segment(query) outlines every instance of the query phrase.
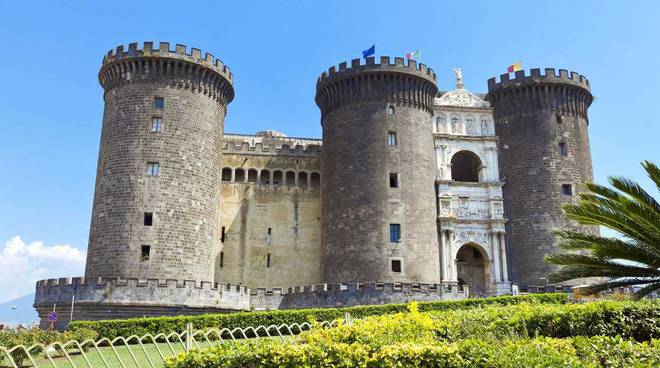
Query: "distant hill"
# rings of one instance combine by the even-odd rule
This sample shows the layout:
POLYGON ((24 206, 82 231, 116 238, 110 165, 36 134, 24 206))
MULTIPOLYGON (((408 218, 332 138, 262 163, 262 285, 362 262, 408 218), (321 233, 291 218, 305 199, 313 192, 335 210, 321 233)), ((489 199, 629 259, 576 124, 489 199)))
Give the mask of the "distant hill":
POLYGON ((23 297, 18 298, 5 303, 0 304, 0 324, 5 324, 10 326, 14 326, 19 324, 28 325, 34 322, 38 321, 38 316, 36 311, 33 307, 33 305, 35 294, 30 294, 23 297), (16 309, 12 309, 15 305, 16 309))

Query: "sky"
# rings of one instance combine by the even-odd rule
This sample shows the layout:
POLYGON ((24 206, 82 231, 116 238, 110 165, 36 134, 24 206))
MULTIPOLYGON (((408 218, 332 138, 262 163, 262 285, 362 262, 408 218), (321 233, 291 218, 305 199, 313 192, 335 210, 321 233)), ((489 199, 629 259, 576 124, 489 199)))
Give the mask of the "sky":
POLYGON ((39 278, 83 275, 103 111, 102 90, 96 77, 104 53, 118 45, 146 41, 180 43, 209 52, 222 59, 233 70, 236 98, 229 106, 225 126, 226 132, 249 133, 272 128, 292 136, 321 138, 320 113, 314 102, 316 76, 331 66, 360 56, 362 51, 376 43, 376 55, 402 56, 420 48, 423 61, 437 72, 440 90, 454 88, 453 66, 461 66, 466 88, 474 92, 487 92, 487 79, 505 72, 508 65, 520 60, 525 69, 552 67, 572 70, 588 76, 595 99, 590 109, 590 136, 595 182, 604 183, 608 175, 624 175, 638 181, 657 194, 638 163, 645 158, 660 163, 660 103, 656 100, 660 83, 660 1, 544 1, 523 2, 467 1, 214 1, 90 1, 0 1, 0 142, 0 303, 30 293, 39 278))

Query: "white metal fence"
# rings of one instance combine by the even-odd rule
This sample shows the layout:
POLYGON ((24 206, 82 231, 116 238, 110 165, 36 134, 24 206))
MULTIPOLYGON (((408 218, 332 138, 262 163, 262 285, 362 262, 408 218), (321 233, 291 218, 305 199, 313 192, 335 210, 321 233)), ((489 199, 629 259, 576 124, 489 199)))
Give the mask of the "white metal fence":
MULTIPOLYGON (((185 331, 139 336, 118 337, 112 340, 105 338, 95 341, 91 340, 79 341, 55 342, 48 345, 36 344, 30 346, 18 345, 11 348, 0 346, 0 367, 50 367, 55 368, 68 367, 75 368, 82 367, 131 368, 162 367, 166 359, 182 352, 219 345, 227 341, 246 341, 250 339, 277 338, 284 340, 288 336, 294 336, 312 328, 312 324, 305 322, 288 324, 239 328, 230 329, 226 328, 218 329, 194 330, 192 324, 187 324, 185 331)), ((319 322, 320 327, 334 327, 337 321, 328 322, 319 322)), ((346 322, 350 324, 350 316, 346 315, 346 322)))

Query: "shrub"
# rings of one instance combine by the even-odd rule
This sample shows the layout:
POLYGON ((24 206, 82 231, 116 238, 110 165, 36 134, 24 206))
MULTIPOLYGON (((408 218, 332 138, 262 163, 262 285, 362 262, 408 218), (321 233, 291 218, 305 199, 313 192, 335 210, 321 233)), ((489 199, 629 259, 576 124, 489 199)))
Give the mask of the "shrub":
MULTIPOLYGON (((27 350, 37 343, 46 346, 55 342, 65 343, 71 340, 75 340, 82 343, 86 340, 95 340, 99 335, 91 329, 81 328, 75 331, 60 333, 56 331, 47 330, 43 330, 37 327, 26 329, 4 330, 0 331, 0 346, 4 346, 8 350, 16 346, 23 345, 27 350)), ((26 352, 22 349, 16 349, 11 354, 12 358, 19 367, 28 359, 26 352)), ((38 356, 43 353, 43 347, 36 346, 28 351, 34 357, 38 356)), ((0 352, 0 364, 7 360, 4 354, 0 352)), ((89 343, 82 348, 88 347, 89 343)))
POLYGON ((555 305, 542 305, 522 304, 505 308, 491 307, 470 310, 456 311, 432 312, 437 321, 438 336, 448 340, 472 337, 494 338, 517 337, 530 337, 543 336, 560 338, 578 336, 620 336, 640 341, 645 341, 655 338, 660 338, 660 302, 620 302, 607 301, 581 304, 555 305))
MULTIPOLYGON (((277 325, 307 322, 311 318, 317 321, 329 321, 342 318, 347 311, 356 318, 402 312, 406 310, 406 304, 391 304, 338 308, 323 308, 269 311, 265 312, 244 312, 228 314, 210 314, 191 316, 137 318, 122 320, 96 321, 74 321, 68 326, 72 331, 81 328, 88 328, 97 332, 99 336, 113 339, 119 336, 141 335, 184 331, 187 323, 192 323, 196 329, 219 328, 231 328, 264 325, 277 325)), ((478 299, 469 299, 453 301, 425 302, 419 303, 419 311, 434 311, 479 308, 489 305, 509 305, 523 303, 543 303, 562 304, 567 303, 568 299, 566 295, 561 293, 553 293, 518 296, 506 296, 478 299)))

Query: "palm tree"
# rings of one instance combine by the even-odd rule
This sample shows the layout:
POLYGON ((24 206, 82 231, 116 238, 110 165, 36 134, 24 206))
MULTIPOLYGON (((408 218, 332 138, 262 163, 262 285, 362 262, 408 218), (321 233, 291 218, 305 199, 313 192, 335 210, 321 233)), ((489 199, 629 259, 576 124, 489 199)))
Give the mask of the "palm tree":
MULTIPOLYGON (((585 225, 598 225, 615 231, 621 236, 615 237, 606 237, 567 229, 557 230, 553 233, 559 238, 558 247, 569 252, 549 255, 545 258, 547 262, 562 266, 559 270, 550 276, 550 281, 557 282, 586 277, 599 277, 607 279, 589 286, 586 291, 592 293, 603 291, 612 288, 637 285, 642 287, 634 296, 641 298, 656 290, 660 290, 660 204, 638 184, 628 179, 620 177, 610 177, 609 182, 613 188, 591 183, 586 184, 587 192, 579 195, 579 203, 563 206, 566 217, 585 225)), ((642 165, 660 192, 660 167, 649 161, 643 161, 642 165)))

